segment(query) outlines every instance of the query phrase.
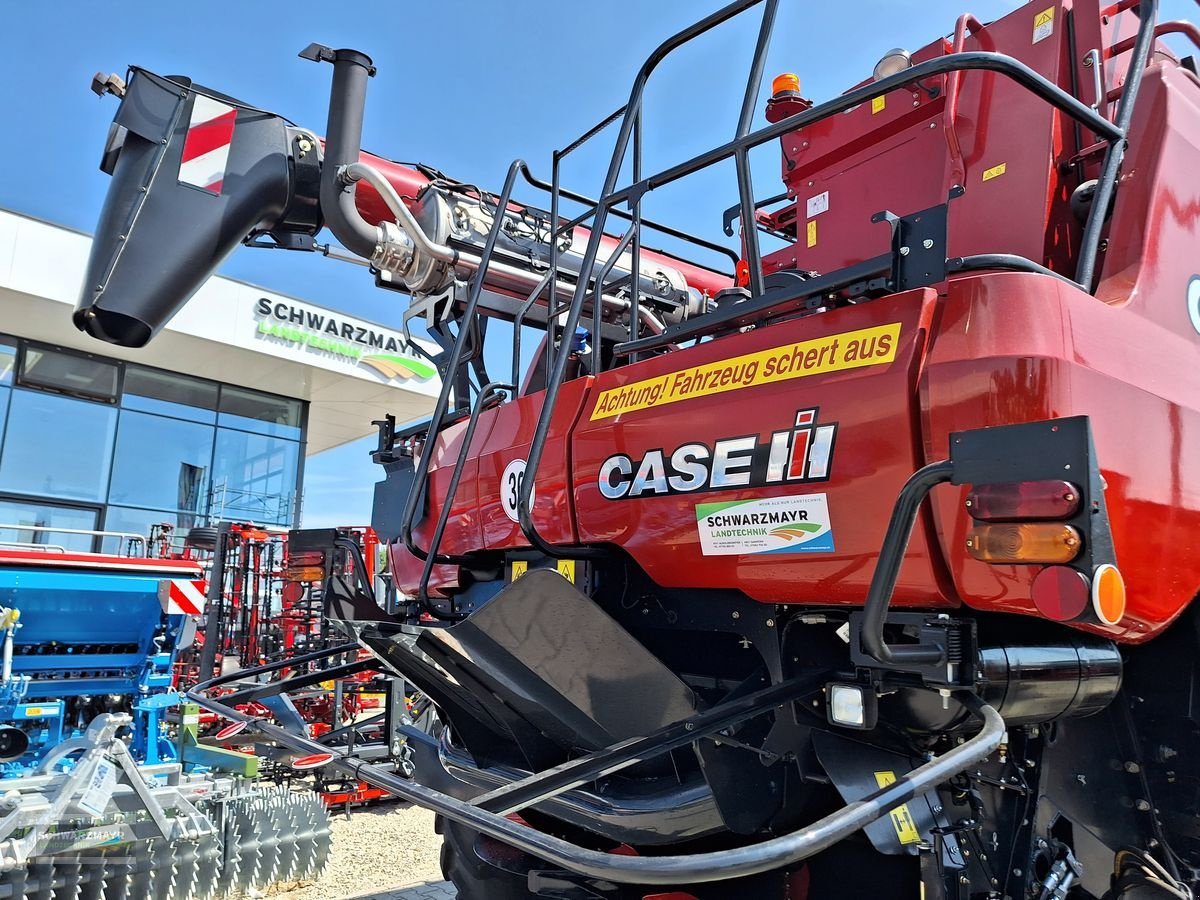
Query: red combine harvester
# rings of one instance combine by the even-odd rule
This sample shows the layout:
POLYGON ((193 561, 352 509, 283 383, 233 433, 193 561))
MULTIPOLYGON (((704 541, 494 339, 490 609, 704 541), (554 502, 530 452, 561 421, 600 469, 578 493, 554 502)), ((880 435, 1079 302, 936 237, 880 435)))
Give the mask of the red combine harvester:
MULTIPOLYGON (((300 56, 334 66, 326 136, 193 83, 140 70, 94 84, 122 97, 101 167, 112 177, 75 323, 100 340, 143 346, 238 244, 333 252, 315 240, 322 227, 370 266, 378 286, 411 295, 405 325, 423 324, 437 342, 442 386, 431 420, 407 427, 380 420, 374 529, 388 546, 398 602, 377 602, 358 544, 335 531, 292 532, 289 577, 315 585, 354 641, 310 655, 368 647, 374 667, 419 686, 446 724, 437 737, 406 729, 412 772, 338 752, 220 702, 221 677, 192 692, 200 703, 295 752, 439 812, 446 871, 464 898, 1189 898, 1200 877, 1200 546, 1200 478, 1187 461, 1200 427, 1200 87, 1194 58, 1179 59, 1157 38, 1169 31, 1200 41, 1189 23, 1160 23, 1154 0, 1045 0, 987 24, 964 14, 950 38, 884 56, 862 82, 824 103, 803 98, 795 75, 774 79, 763 127, 753 128, 777 0, 738 0, 664 42, 640 69, 626 106, 553 157, 549 183, 515 161, 500 193, 360 152, 369 57, 312 44, 300 56), (640 162, 643 89, 659 62, 677 48, 749 9, 763 16, 734 138, 653 175, 640 162), (732 159, 738 200, 724 222, 735 251, 643 217, 645 194, 732 159), (560 186, 561 161, 610 124, 618 135, 599 199, 560 186), (761 200, 752 188, 748 151, 778 141, 785 193, 761 200), (531 367, 520 372, 521 340, 540 341, 531 367), (541 206, 516 200, 517 184, 550 196, 541 206), (513 363, 489 372, 497 341, 513 363), (764 254, 763 231, 786 245, 764 254)), ((417 343, 379 349, 399 371, 422 351, 417 343)), ((290 691, 286 677, 257 690, 290 691)))

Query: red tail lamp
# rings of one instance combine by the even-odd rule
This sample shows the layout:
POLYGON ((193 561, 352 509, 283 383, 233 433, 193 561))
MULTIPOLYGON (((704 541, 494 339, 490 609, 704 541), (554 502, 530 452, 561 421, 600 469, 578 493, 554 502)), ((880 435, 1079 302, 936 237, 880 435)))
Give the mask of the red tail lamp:
POLYGON ((1031 598, 1038 611, 1050 620, 1061 622, 1071 621, 1082 615, 1091 601, 1091 585, 1084 574, 1067 566, 1050 566, 1040 571, 1034 579, 1031 588, 1031 598))
POLYGON ((969 553, 976 559, 988 563, 1041 564, 1063 564, 1075 559, 1082 549, 1082 539, 1074 526, 1053 522, 1045 523, 978 524, 969 531, 966 544, 969 553))
POLYGON ((966 505, 972 517, 978 520, 992 522, 1054 520, 1065 520, 1074 516, 1079 509, 1081 492, 1075 485, 1059 479, 978 485, 969 493, 966 505))

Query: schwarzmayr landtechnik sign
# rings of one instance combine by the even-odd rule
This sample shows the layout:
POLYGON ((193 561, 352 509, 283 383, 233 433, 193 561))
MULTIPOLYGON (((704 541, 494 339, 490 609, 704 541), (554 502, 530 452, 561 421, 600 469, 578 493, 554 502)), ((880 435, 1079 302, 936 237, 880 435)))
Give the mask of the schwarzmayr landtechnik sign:
POLYGON ((326 310, 315 309, 294 301, 274 300, 263 297, 258 299, 254 311, 259 320, 257 333, 332 354, 366 365, 388 378, 426 380, 438 374, 433 365, 414 356, 404 345, 402 337, 340 318, 326 310))

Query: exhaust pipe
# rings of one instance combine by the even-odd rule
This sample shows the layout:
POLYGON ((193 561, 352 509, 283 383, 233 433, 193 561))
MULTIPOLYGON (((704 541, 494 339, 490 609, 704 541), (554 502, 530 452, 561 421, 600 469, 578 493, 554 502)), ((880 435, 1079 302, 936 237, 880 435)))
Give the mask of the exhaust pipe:
POLYGON ((363 218, 356 205, 354 182, 343 176, 342 168, 359 162, 367 82, 376 70, 369 55, 350 49, 335 50, 313 43, 300 52, 299 57, 317 62, 330 62, 334 67, 325 140, 325 154, 320 183, 320 202, 330 231, 350 251, 366 259, 372 259, 379 242, 378 229, 363 218))
MULTIPOLYGON (((96 338, 127 347, 143 347, 193 295, 235 247, 251 235, 266 232, 280 224, 294 198, 292 141, 315 140, 289 127, 283 118, 251 107, 180 78, 166 78, 135 68, 112 125, 101 168, 113 178, 96 230, 82 293, 72 318, 77 328, 96 338)), ((320 222, 306 229, 315 234, 320 222)))

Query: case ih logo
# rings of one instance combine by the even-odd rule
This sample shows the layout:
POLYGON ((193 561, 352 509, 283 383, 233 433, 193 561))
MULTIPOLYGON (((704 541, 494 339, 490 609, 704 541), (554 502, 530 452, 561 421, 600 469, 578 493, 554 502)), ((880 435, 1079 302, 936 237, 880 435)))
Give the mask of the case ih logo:
POLYGON ((649 450, 638 462, 623 454, 610 455, 599 468, 598 487, 604 498, 614 500, 782 484, 826 481, 829 477, 837 423, 816 425, 818 407, 797 411, 794 428, 773 433, 767 442, 760 441, 758 435, 720 439, 711 446, 704 443, 685 443, 668 455, 663 449, 649 450))

